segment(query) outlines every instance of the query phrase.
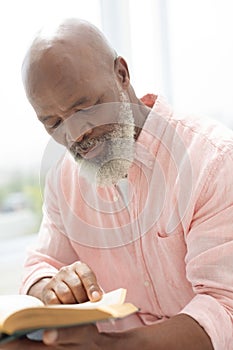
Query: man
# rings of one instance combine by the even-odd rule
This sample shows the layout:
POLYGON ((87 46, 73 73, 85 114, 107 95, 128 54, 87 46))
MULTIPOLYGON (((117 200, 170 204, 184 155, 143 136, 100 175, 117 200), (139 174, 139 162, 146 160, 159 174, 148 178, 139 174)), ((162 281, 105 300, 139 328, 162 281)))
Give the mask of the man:
MULTIPOLYGON (((23 62, 23 80, 27 96, 41 122, 52 137, 67 148, 68 152, 50 172, 47 178, 44 203, 44 216, 36 249, 30 253, 26 262, 22 292, 36 296, 46 303, 70 303, 99 300, 103 292, 119 287, 127 288, 127 298, 141 309, 138 313, 120 321, 47 332, 43 341, 57 349, 140 349, 204 349, 233 349, 232 338, 233 282, 233 202, 232 161, 233 141, 232 132, 210 121, 192 117, 177 116, 160 96, 156 97, 152 110, 137 97, 130 83, 129 71, 125 60, 117 55, 100 32, 91 24, 81 20, 70 19, 65 21, 50 33, 42 31, 33 42, 23 62)), ((38 350, 44 348, 43 343, 37 343, 38 350)))

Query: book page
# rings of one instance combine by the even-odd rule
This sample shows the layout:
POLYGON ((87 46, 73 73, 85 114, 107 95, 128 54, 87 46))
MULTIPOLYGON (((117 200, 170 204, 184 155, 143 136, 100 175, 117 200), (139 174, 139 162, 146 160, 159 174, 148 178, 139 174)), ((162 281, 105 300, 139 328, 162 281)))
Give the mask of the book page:
POLYGON ((17 311, 28 307, 39 306, 44 306, 44 305, 41 300, 38 299, 34 297, 27 295, 0 295, 0 326, 1 326, 6 318, 13 313, 17 311))
POLYGON ((67 304, 45 305, 39 300, 33 297, 21 295, 17 295, 3 298, 0 297, 0 302, 4 299, 4 307, 0 308, 0 315, 2 313, 2 326, 0 327, 0 331, 7 334, 17 336, 20 334, 25 334, 37 329, 43 329, 51 327, 57 327, 91 323, 112 318, 119 318, 127 316, 138 311, 138 309, 132 304, 124 302, 126 294, 126 289, 121 288, 104 294, 101 300, 97 302, 90 302, 90 301, 80 304, 67 304), (9 316, 5 319, 7 314, 9 316))
POLYGON ((73 308, 82 309, 95 309, 101 306, 110 305, 120 304, 124 303, 126 294, 126 290, 123 288, 119 288, 119 289, 106 293, 104 293, 101 300, 96 302, 92 302, 90 301, 79 304, 71 304, 49 305, 49 307, 60 308, 64 308, 64 305, 66 308, 70 308, 75 309, 73 308))

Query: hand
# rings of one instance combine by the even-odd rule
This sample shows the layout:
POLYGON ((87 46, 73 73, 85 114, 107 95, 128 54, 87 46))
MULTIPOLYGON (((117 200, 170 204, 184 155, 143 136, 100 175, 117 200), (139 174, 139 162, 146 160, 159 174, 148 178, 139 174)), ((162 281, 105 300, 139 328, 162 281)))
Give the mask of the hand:
POLYGON ((4 344, 0 345, 0 350, 40 350, 45 350, 49 348, 44 344, 45 343, 39 342, 31 341, 27 339, 20 339, 4 344))
POLYGON ((88 326, 83 326, 66 328, 57 330, 44 331, 43 342, 35 341, 31 341, 27 339, 20 339, 6 344, 0 345, 0 350, 44 350, 48 349, 48 346, 55 350, 88 350, 104 350, 113 349, 112 339, 105 335, 98 332, 96 326, 92 325, 86 325, 88 326))
POLYGON ((56 330, 45 331, 44 333, 43 342, 35 341, 31 341, 27 339, 20 339, 13 342, 7 343, 0 346, 0 350, 44 350, 48 349, 48 345, 51 346, 55 350, 64 350, 62 349, 71 350, 83 349, 94 350, 103 349, 101 344, 98 347, 98 338, 101 338, 101 334, 98 332, 97 328, 93 325, 87 325, 89 326, 73 327, 56 330))
POLYGON ((214 350, 213 346, 209 337, 203 328, 191 317, 185 314, 179 314, 163 322, 144 327, 131 329, 123 332, 103 333, 99 333, 95 325, 90 325, 66 328, 62 328, 54 330, 48 330, 44 332, 43 340, 44 344, 51 346, 55 350, 120 350, 124 349, 131 350, 137 350, 141 349, 148 350, 154 349, 158 350, 167 349, 178 350, 182 349, 197 350, 214 350))
POLYGON ((105 342, 105 337, 103 334, 99 333, 95 325, 88 325, 84 326, 80 326, 67 328, 63 328, 45 331, 43 338, 43 342, 47 345, 51 346, 55 349, 63 350, 64 349, 75 350, 79 349, 80 350, 85 349, 92 350, 98 350, 98 349, 102 350, 107 349, 105 342))
POLYGON ((101 299, 102 295, 102 291, 100 287, 97 282, 96 277, 93 271, 84 263, 80 262, 76 262, 72 264, 61 268, 57 274, 49 280, 43 288, 42 293, 42 301, 46 304, 63 304, 78 303, 82 303, 89 300, 93 301, 97 301, 101 299))

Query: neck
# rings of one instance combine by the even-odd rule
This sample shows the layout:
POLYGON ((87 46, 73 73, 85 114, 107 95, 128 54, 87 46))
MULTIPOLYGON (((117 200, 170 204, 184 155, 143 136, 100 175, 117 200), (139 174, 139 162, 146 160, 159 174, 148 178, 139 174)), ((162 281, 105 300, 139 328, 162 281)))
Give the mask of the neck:
POLYGON ((135 127, 135 140, 137 140, 139 136, 145 122, 151 110, 151 108, 150 108, 145 105, 138 99, 137 104, 134 109, 135 109, 134 113, 135 127))
POLYGON ((129 97, 129 99, 132 105, 134 118, 135 124, 135 140, 137 140, 139 136, 145 122, 151 110, 151 108, 149 107, 139 99, 136 95, 134 90, 132 86, 130 85, 127 92, 129 97))

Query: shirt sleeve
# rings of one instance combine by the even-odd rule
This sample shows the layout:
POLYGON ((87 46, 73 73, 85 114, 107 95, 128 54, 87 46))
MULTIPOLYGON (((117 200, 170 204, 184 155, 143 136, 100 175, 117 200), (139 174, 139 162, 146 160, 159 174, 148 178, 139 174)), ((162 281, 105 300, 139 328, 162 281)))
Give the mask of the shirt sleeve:
POLYGON ((233 166, 232 155, 228 153, 219 157, 217 165, 212 166, 211 170, 202 192, 202 195, 196 206, 192 223, 187 238, 186 273, 196 295, 184 308, 181 312, 189 315, 197 321, 205 330, 210 337, 215 350, 233 350, 233 249, 233 166))
POLYGON ((57 182, 59 177, 57 173, 57 169, 52 169, 47 177, 44 194, 43 217, 36 244, 34 249, 29 250, 25 261, 22 282, 20 288, 20 293, 26 294, 29 289, 35 282, 44 277, 53 277, 61 267, 70 264, 79 259, 77 254, 73 248, 63 225, 57 192, 58 186, 57 182))

